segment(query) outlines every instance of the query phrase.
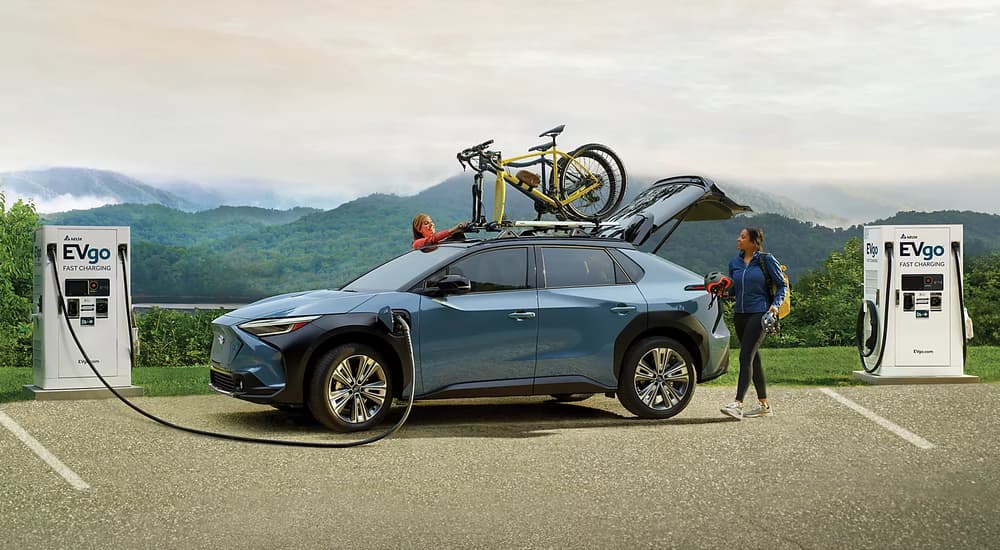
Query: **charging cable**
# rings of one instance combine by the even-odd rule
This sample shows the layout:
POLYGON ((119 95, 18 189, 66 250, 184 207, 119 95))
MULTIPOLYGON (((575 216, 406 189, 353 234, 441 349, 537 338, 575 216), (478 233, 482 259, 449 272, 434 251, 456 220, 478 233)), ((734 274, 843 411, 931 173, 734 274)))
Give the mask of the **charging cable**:
MULTIPOLYGON (((382 439, 397 431, 406 421, 413 405, 415 392, 415 368, 411 335, 409 326, 401 315, 394 313, 394 324, 398 322, 406 338, 409 352, 408 358, 411 375, 410 393, 407 406, 403 415, 390 429, 380 434, 361 440, 345 442, 309 442, 260 438, 220 433, 182 426, 160 418, 142 409, 128 400, 113 388, 99 372, 87 354, 74 329, 69 317, 65 315, 66 307, 55 259, 55 244, 49 244, 47 252, 52 267, 61 313, 73 339, 89 367, 105 387, 117 398, 129 407, 150 420, 171 428, 194 434, 228 440, 271 445, 314 448, 348 448, 373 443, 382 439)), ((123 266, 122 275, 127 295, 127 276, 125 266, 125 246, 119 246, 119 254, 123 266)), ((130 360, 134 363, 133 349, 130 344, 130 360)), ((130 320, 132 312, 128 312, 130 320)))
POLYGON ((958 287, 959 302, 960 322, 962 329, 963 363, 966 361, 967 353, 968 338, 966 328, 966 313, 964 299, 964 292, 962 280, 962 271, 960 263, 959 253, 961 245, 958 241, 952 241, 951 246, 955 262, 956 279, 958 287))
POLYGON ((879 353, 874 365, 869 366, 866 360, 872 353, 873 349, 866 355, 863 350, 862 336, 862 316, 865 314, 866 308, 869 313, 873 310, 865 307, 869 302, 862 304, 862 308, 859 314, 858 325, 857 344, 863 368, 865 372, 870 374, 875 372, 880 366, 884 356, 888 325, 888 316, 890 308, 890 293, 892 280, 893 248, 893 242, 885 242, 884 245, 887 257, 887 270, 885 292, 883 299, 884 304, 883 323, 879 353))

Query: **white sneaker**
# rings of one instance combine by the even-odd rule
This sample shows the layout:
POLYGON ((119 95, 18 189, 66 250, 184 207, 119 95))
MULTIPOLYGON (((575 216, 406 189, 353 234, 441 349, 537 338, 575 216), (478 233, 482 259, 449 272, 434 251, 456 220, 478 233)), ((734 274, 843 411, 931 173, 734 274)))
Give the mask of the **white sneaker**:
POLYGON ((723 413, 733 417, 737 419, 737 420, 741 420, 744 416, 742 408, 742 403, 737 402, 733 402, 726 405, 720 409, 723 413))
POLYGON ((773 416, 773 411, 771 407, 767 405, 758 404, 753 408, 746 412, 743 416, 749 418, 768 416, 773 416))

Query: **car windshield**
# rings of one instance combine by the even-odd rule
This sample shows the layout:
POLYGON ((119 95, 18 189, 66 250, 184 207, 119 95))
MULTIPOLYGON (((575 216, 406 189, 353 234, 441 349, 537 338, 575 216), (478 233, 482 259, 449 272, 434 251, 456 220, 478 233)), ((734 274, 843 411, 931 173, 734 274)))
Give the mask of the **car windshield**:
POLYGON ((420 250, 415 250, 397 257, 371 270, 343 286, 341 290, 362 292, 400 290, 405 290, 410 282, 441 264, 462 253, 465 247, 442 246, 420 250))

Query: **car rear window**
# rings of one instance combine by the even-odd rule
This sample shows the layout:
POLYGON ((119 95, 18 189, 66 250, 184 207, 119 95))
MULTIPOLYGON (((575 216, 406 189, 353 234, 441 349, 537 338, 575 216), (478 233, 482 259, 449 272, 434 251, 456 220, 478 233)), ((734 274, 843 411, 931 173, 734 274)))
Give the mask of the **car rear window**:
POLYGON ((644 275, 644 271, 642 267, 620 250, 616 249, 610 249, 609 252, 615 257, 621 268, 623 268, 629 279, 633 282, 639 282, 644 275))

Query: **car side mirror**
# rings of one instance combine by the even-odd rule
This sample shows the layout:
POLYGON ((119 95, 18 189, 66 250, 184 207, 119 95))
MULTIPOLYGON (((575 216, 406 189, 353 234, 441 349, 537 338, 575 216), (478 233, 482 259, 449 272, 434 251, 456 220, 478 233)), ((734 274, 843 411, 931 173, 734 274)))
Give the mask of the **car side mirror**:
POLYGON ((471 281, 465 276, 454 274, 450 274, 436 281, 432 282, 429 288, 436 290, 440 294, 444 295, 449 294, 464 294, 471 291, 471 281))

